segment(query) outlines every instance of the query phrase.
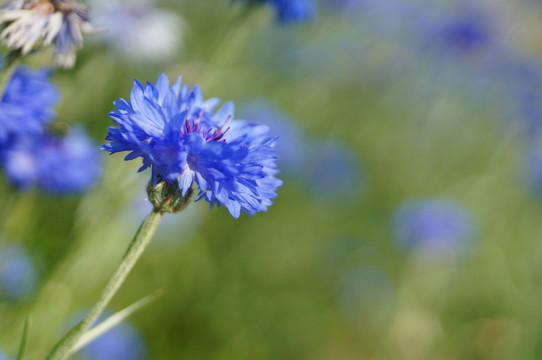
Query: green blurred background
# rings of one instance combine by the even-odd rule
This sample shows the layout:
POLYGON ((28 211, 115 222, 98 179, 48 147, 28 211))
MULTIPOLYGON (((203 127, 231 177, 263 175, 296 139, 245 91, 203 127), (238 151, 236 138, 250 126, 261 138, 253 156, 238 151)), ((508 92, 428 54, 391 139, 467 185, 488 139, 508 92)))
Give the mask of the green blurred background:
MULTIPOLYGON (((162 287, 167 294, 128 320, 140 332, 147 359, 533 359, 542 358, 542 245, 541 199, 525 177, 525 148, 537 140, 526 140, 522 122, 508 115, 506 103, 498 98, 509 83, 490 72, 483 88, 466 90, 473 73, 479 73, 488 58, 501 59, 510 54, 527 54, 538 62, 541 4, 525 1, 512 6, 498 1, 487 6, 499 15, 496 29, 507 37, 494 53, 438 56, 440 47, 428 51, 400 30, 409 25, 409 13, 397 12, 406 24, 385 23, 385 31, 371 29, 378 19, 338 12, 331 6, 321 5, 317 19, 306 24, 284 27, 274 23, 273 15, 263 6, 244 16, 241 4, 218 0, 191 1, 159 3, 160 7, 185 19, 177 35, 183 43, 166 61, 130 61, 90 35, 73 71, 56 71, 52 79, 60 88, 63 98, 57 109, 60 122, 85 124, 97 144, 104 143, 113 99, 128 98, 134 79, 154 82, 162 71, 172 80, 182 73, 184 84, 202 86, 204 96, 234 101, 239 110, 255 99, 266 99, 282 109, 312 144, 309 153, 328 141, 337 141, 352 152, 354 169, 343 176, 356 178, 354 186, 337 175, 337 185, 311 192, 310 178, 331 175, 324 173, 286 173, 274 205, 265 213, 233 219, 224 208, 208 210, 206 202, 192 204, 184 214, 168 215, 154 240, 109 308, 116 311, 162 287), (427 198, 447 198, 468 210, 476 229, 466 252, 449 254, 399 249, 394 238, 393 218, 398 207, 405 202, 427 198)), ((81 196, 58 197, 33 191, 18 193, 2 178, 0 186, 0 243, 23 245, 37 268, 39 284, 31 294, 19 302, 0 302, 0 345, 8 354, 15 354, 26 314, 34 317, 28 359, 42 359, 74 319, 74 315, 90 307, 98 296, 144 216, 148 171, 137 175, 138 161, 124 162, 122 155, 103 154, 103 176, 92 190, 81 196)), ((38 54, 27 62, 38 66, 44 61, 38 54)))

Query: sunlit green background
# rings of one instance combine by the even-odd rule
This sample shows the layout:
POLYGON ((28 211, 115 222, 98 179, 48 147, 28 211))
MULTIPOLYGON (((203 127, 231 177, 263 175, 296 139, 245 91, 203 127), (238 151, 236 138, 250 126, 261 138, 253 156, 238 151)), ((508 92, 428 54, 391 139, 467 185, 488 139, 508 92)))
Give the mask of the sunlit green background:
MULTIPOLYGON (((148 359, 303 359, 326 360, 371 359, 542 359, 542 206, 524 180, 524 140, 514 123, 503 123, 500 105, 489 96, 484 101, 465 95, 463 85, 445 81, 449 62, 438 63, 431 57, 413 55, 419 71, 388 74, 386 64, 395 57, 394 44, 362 32, 357 19, 322 9, 314 23, 281 28, 263 7, 238 20, 242 7, 220 0, 161 3, 184 18, 183 48, 167 63, 129 63, 89 37, 74 70, 54 72, 53 81, 60 86, 63 98, 57 109, 60 122, 85 124, 97 144, 102 143, 112 121, 107 115, 117 98, 128 98, 134 79, 154 82, 162 71, 173 80, 180 73, 188 85, 200 84, 205 96, 234 101, 239 109, 255 98, 266 98, 282 108, 315 144, 329 138, 340 141, 358 156, 363 191, 352 190, 352 198, 336 199, 308 192, 305 179, 286 177, 273 206, 265 213, 233 219, 224 208, 208 210, 206 202, 192 204, 187 212, 168 216, 152 243, 109 308, 114 312, 163 287, 167 294, 129 319, 144 337, 148 359), (431 257, 399 251, 393 241, 392 216, 402 202, 431 196, 452 199, 470 211, 478 230, 469 253, 459 257, 431 257), (365 274, 357 281, 344 283, 351 273, 365 274), (439 73, 435 81, 424 69, 439 73)), ((7 353, 15 354, 26 314, 33 316, 28 359, 43 359, 76 314, 94 303, 144 216, 145 185, 150 173, 137 174, 138 161, 124 162, 122 156, 103 154, 103 176, 96 186, 83 196, 58 197, 31 191, 19 194, 2 179, 0 190, 0 242, 23 244, 37 265, 42 283, 32 296, 20 303, 0 303, 0 344, 7 353)), ((537 6, 526 3, 513 9, 500 26, 509 30, 523 49, 536 55, 542 33, 538 18, 524 16, 537 6), (526 33, 524 21, 532 21, 526 33)), ((36 65, 44 62, 39 55, 27 61, 36 65)))

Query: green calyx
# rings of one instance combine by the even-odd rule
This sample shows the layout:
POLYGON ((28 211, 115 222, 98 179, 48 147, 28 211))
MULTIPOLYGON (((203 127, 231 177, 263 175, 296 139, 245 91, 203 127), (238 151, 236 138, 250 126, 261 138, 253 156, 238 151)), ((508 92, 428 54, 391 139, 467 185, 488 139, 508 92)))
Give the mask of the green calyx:
POLYGON ((147 187, 148 200, 151 202, 155 210, 157 210, 162 213, 173 213, 180 212, 189 205, 192 200, 193 194, 193 188, 189 189, 184 196, 179 188, 178 182, 170 183, 166 181, 159 181, 154 186, 151 180, 147 187))

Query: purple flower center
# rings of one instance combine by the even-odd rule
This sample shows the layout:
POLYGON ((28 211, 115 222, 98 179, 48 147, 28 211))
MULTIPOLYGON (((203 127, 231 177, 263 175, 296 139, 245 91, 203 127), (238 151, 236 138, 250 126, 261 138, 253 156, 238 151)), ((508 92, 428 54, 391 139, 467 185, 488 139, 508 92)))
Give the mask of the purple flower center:
POLYGON ((220 127, 216 128, 208 125, 208 121, 203 121, 202 123, 202 119, 206 114, 206 109, 204 106, 201 110, 195 119, 187 115, 184 123, 179 130, 181 136, 185 136, 190 133, 196 133, 201 135, 207 142, 216 141, 220 141, 227 142, 223 138, 225 134, 229 131, 230 127, 224 128, 231 119, 231 115, 227 117, 227 118, 220 127))

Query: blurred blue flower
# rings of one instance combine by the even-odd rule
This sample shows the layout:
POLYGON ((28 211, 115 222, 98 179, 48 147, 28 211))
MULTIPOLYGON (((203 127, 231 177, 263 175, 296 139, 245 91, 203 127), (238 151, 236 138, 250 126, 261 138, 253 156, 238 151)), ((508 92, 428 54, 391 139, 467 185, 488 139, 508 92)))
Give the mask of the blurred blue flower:
POLYGON ((129 102, 122 99, 115 102, 116 110, 109 114, 120 128, 110 127, 106 138, 109 142, 101 148, 112 153, 128 151, 125 161, 140 157, 144 160, 140 171, 151 167, 153 184, 164 180, 171 184, 177 183, 184 197, 195 181, 200 189, 197 201, 204 198, 212 205, 223 204, 235 218, 239 217, 242 209, 249 214, 266 210, 276 195, 276 189, 283 183, 274 177, 277 172, 274 145, 276 139, 267 135, 269 129, 265 126, 233 119, 234 105, 230 101, 215 112, 213 111, 220 101, 214 97, 204 102, 200 88, 196 86, 190 91, 186 85, 181 85, 181 76, 170 89, 167 77, 163 73, 155 85, 148 83, 146 87, 136 81, 132 90, 129 102))
POLYGON ((484 28, 482 24, 471 19, 461 18, 463 19, 452 19, 447 23, 442 24, 439 35, 442 36, 442 40, 451 47, 458 48, 467 51, 474 50, 491 42, 491 35, 488 29, 484 28))
POLYGON ((428 37, 436 41, 436 45, 444 46, 445 48, 458 54, 471 53, 491 46, 495 44, 495 38, 497 35, 491 25, 490 20, 490 14, 486 11, 481 10, 468 7, 461 7, 456 14, 448 15, 444 16, 439 14, 428 13, 430 25, 423 30, 428 37))
POLYGON ((279 21, 284 24, 295 23, 301 23, 316 17, 316 5, 314 0, 267 0, 268 5, 274 8, 277 13, 279 21))
MULTIPOLYGON (((80 360, 142 360, 147 358, 147 352, 145 344, 145 340, 138 330, 128 322, 124 321, 99 336, 76 353, 74 357, 80 360)), ((88 311, 79 311, 69 318, 67 323, 69 329, 84 318, 88 311)), ((100 315, 93 325, 101 323, 112 315, 111 311, 107 310, 100 315)))
POLYGON ((20 188, 38 187, 46 191, 54 193, 69 193, 86 191, 93 184, 101 172, 101 157, 96 146, 80 128, 74 128, 64 137, 59 137, 51 134, 35 137, 23 137, 15 139, 8 148, 3 151, 1 157, 5 173, 10 182, 20 188))
POLYGON ((53 107, 59 98, 59 92, 56 86, 49 81, 50 71, 42 70, 36 71, 26 67, 19 67, 7 85, 0 106, 0 148, 5 147, 7 141, 14 136, 32 134, 38 134, 44 132, 44 125, 50 121, 55 115, 53 107))
POLYGON ((27 54, 36 47, 52 45, 55 65, 62 67, 69 68, 75 64, 76 50, 82 46, 83 42, 82 32, 90 32, 95 31, 89 22, 88 10, 85 5, 71 0, 19 0, 9 2, 1 7, 0 20, 2 27, 0 38, 7 47, 21 50, 22 55, 27 54))
POLYGON ((255 122, 269 126, 270 130, 270 135, 281 139, 277 142, 276 149, 278 157, 278 163, 282 173, 294 177, 300 177, 303 171, 303 168, 306 163, 307 152, 305 140, 301 130, 279 107, 265 100, 261 99, 252 101, 242 109, 240 116, 255 122))
POLYGON ((311 158, 306 176, 309 190, 317 199, 325 201, 336 201, 357 200, 360 194, 363 186, 363 180, 362 171, 360 160, 353 151, 341 143, 335 140, 328 139, 313 144, 310 154, 311 158))
POLYGON ((35 289, 38 283, 38 273, 32 261, 23 247, 16 245, 12 245, 0 248, 0 300, 18 301, 23 299, 32 293, 35 289))
POLYGON ((393 220, 394 235, 397 246, 404 251, 416 250, 432 254, 459 254, 464 252, 472 242, 474 235, 475 227, 470 213, 459 205, 449 201, 434 198, 403 203, 396 211, 393 220))
POLYGON ((315 0, 238 0, 246 3, 257 4, 266 4, 276 12, 277 16, 277 20, 283 24, 300 23, 310 20, 316 17, 316 5, 315 0))
MULTIPOLYGON (((81 350, 77 356, 82 360, 142 360, 146 358, 146 350, 143 338, 135 327, 127 323, 122 323, 100 336, 81 350)), ((101 317, 102 321, 106 317, 101 317)))

